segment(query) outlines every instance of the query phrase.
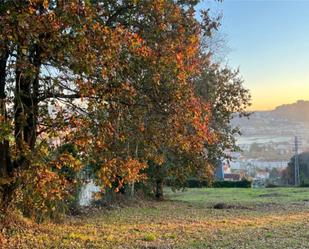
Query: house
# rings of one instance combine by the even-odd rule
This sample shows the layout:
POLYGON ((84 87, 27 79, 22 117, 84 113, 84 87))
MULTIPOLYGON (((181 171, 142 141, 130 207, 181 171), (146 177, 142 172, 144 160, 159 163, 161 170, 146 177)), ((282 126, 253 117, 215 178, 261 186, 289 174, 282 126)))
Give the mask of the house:
POLYGON ((236 173, 228 173, 224 174, 224 181, 240 181, 241 179, 241 178, 240 174, 236 173))
POLYGON ((257 172, 257 173, 255 177, 257 180, 265 180, 269 178, 269 172, 265 171, 261 171, 257 172))
POLYGON ((230 174, 231 173, 231 169, 229 163, 225 162, 223 164, 223 168, 224 174, 230 174))
POLYGON ((237 181, 241 180, 241 175, 237 173, 231 173, 230 165, 228 163, 221 160, 219 160, 217 164, 215 175, 216 180, 221 181, 237 181))

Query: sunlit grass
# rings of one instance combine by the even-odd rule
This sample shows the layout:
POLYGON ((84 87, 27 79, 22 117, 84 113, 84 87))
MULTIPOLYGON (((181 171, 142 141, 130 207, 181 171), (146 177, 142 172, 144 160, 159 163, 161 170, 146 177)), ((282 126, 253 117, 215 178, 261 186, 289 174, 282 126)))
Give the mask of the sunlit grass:
POLYGON ((255 189, 237 188, 195 188, 188 191, 180 192, 173 192, 169 189, 165 189, 170 199, 196 203, 210 202, 211 203, 218 202, 221 200, 225 202, 254 203, 272 202, 279 203, 289 203, 303 201, 309 201, 309 192, 308 188, 259 188, 255 189))
POLYGON ((148 248, 294 248, 307 248, 307 242, 309 238, 309 212, 307 204, 309 197, 309 189, 301 188, 278 188, 274 189, 193 189, 183 192, 173 193, 167 189, 168 200, 161 202, 149 201, 132 205, 128 207, 97 211, 82 217, 69 217, 63 224, 43 224, 34 230, 30 229, 20 230, 11 233, 7 238, 10 245, 6 248, 148 248), (213 209, 213 204, 220 203, 229 203, 232 208, 224 209, 213 209))

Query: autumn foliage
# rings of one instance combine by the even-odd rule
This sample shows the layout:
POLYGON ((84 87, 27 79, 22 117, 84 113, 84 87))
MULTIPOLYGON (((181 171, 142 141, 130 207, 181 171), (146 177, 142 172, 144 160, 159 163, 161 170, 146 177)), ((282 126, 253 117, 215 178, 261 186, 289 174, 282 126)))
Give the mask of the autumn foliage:
POLYGON ((30 1, 0 1, 0 178, 1 204, 4 209, 16 205, 27 205, 37 212, 54 211, 58 206, 57 201, 64 201, 70 194, 78 179, 68 177, 63 171, 80 172, 87 165, 93 165, 97 181, 103 189, 111 187, 116 181, 119 185, 116 189, 146 178, 145 171, 150 160, 158 166, 165 164, 171 154, 179 164, 170 171, 176 177, 185 177, 185 171, 210 171, 204 152, 205 143, 210 144, 216 140, 216 134, 209 129, 211 106, 195 94, 193 81, 201 72, 205 59, 201 59, 201 37, 217 26, 208 19, 206 23, 196 21, 194 7, 195 1, 156 0, 152 1, 129 0, 123 1, 73 1, 34 0, 30 1), (74 155, 58 149, 64 144, 74 144, 78 152, 74 155))

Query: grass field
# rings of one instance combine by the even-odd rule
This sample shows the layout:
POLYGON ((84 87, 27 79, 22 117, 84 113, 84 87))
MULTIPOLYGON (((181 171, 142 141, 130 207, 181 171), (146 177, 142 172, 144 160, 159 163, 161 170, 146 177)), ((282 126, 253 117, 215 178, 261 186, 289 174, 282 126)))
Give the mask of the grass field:
POLYGON ((13 229, 2 231, 4 238, 2 248, 57 248, 61 249, 72 248, 150 248, 154 249, 183 248, 250 248, 255 249, 274 248, 309 248, 309 188, 275 188, 273 189, 190 189, 185 192, 174 193, 167 189, 167 200, 160 202, 149 201, 145 202, 135 202, 126 207, 120 208, 116 206, 107 209, 92 211, 87 215, 83 215, 79 217, 68 217, 64 222, 57 224, 49 223, 38 225, 26 220, 22 222, 22 227, 17 226, 13 229))

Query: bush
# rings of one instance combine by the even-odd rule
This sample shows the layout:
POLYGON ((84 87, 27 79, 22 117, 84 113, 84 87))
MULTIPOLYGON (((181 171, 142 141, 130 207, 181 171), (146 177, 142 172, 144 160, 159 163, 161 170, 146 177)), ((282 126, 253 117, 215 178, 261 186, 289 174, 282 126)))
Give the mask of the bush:
MULTIPOLYGON (((205 187, 224 188, 251 188, 252 186, 252 181, 245 179, 238 181, 216 181, 211 184, 209 181, 205 180, 200 180, 196 178, 191 178, 187 180, 184 186, 184 187, 191 188, 201 188, 205 187)), ((165 182, 166 186, 172 186, 170 182, 168 181, 165 182)))
POLYGON ((267 188, 272 188, 283 187, 279 185, 274 183, 268 183, 264 186, 267 188))
POLYGON ((301 183, 299 187, 309 187, 309 183, 307 182, 303 183, 301 183))
POLYGON ((252 182, 248 180, 244 179, 240 181, 215 181, 213 185, 214 188, 251 188, 252 186, 252 182))
POLYGON ((193 178, 192 178, 188 180, 187 179, 186 186, 186 187, 191 188, 196 188, 209 187, 209 182, 205 180, 201 180, 193 178))

